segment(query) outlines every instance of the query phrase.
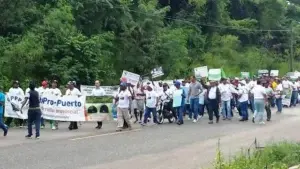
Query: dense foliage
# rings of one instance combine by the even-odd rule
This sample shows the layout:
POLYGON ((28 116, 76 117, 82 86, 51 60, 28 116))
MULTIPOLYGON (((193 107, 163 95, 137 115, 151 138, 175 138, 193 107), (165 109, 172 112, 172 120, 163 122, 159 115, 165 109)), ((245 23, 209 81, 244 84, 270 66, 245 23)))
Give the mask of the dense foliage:
MULTIPOLYGON (((266 168, 275 169, 286 169, 290 167, 295 166, 300 164, 300 144, 298 143, 285 142, 282 142, 278 143, 269 145, 263 149, 257 150, 255 150, 250 156, 246 151, 235 157, 228 162, 224 161, 221 155, 221 158, 217 158, 217 160, 215 164, 215 169, 268 169, 266 168)), ((220 154, 217 156, 220 157, 220 154)))
POLYGON ((152 68, 159 65, 165 69, 166 78, 181 78, 191 74, 194 67, 202 65, 207 65, 212 68, 218 68, 223 67, 227 74, 236 75, 241 71, 247 71, 256 72, 259 68, 278 69, 283 73, 289 71, 289 59, 292 55, 294 68, 300 68, 296 61, 300 60, 300 46, 298 42, 300 33, 300 4, 298 0, 159 0, 6 0, 0 0, 0 79, 5 86, 10 85, 12 79, 17 79, 24 83, 29 77, 37 80, 57 78, 64 83, 68 80, 73 79, 85 84, 93 83, 94 79, 100 79, 106 84, 116 84, 123 69, 143 75, 148 74, 152 68))

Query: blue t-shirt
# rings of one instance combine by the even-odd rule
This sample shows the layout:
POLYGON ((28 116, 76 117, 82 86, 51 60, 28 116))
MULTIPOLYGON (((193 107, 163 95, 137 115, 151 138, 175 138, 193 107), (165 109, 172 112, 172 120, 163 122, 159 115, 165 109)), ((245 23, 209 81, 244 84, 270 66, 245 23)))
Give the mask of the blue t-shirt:
MULTIPOLYGON (((4 93, 0 92, 0 102, 3 102, 4 105, 5 100, 5 96, 4 93)), ((3 113, 3 105, 1 105, 0 103, 0 115, 4 114, 3 113)))

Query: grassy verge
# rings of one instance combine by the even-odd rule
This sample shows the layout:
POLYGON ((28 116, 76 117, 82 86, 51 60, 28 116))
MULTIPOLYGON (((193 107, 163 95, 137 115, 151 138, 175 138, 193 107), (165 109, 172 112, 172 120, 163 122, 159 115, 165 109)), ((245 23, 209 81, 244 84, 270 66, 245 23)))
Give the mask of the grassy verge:
POLYGON ((224 160, 224 159, 218 147, 217 155, 214 166, 215 169, 287 169, 292 166, 300 164, 300 143, 280 142, 281 143, 271 144, 262 149, 253 149, 251 153, 247 151, 242 151, 236 156, 228 161, 224 160))

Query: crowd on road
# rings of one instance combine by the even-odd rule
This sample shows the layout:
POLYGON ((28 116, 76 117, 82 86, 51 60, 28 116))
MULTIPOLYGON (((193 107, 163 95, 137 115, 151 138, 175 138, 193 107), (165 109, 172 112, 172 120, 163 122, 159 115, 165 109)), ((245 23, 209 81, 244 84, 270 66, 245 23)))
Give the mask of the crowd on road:
MULTIPOLYGON (((197 79, 193 76, 182 81, 174 80, 172 85, 161 82, 157 84, 151 81, 143 82, 139 82, 136 86, 128 83, 126 78, 121 78, 118 92, 115 93, 113 102, 117 108, 117 131, 121 131, 127 128, 132 129, 131 118, 135 118, 134 123, 139 123, 144 126, 151 120, 156 124, 162 124, 166 118, 170 123, 175 122, 179 125, 184 124, 184 116, 196 123, 203 117, 206 109, 209 119, 208 124, 219 123, 221 119, 231 121, 234 115, 234 111, 238 112, 241 123, 250 120, 254 123, 265 124, 264 115, 266 111, 266 121, 271 121, 271 107, 277 107, 277 113, 282 113, 283 106, 282 99, 292 90, 292 94, 289 106, 296 106, 300 87, 300 80, 293 80, 287 77, 278 78, 266 76, 249 79, 248 78, 240 79, 236 78, 230 79, 223 78, 219 81, 207 81, 206 78, 197 79), (254 115, 250 117, 249 108, 254 115)), ((28 118, 27 123, 28 131, 27 138, 31 138, 33 134, 31 129, 34 123, 36 131, 35 137, 40 138, 40 127, 44 128, 45 124, 40 107, 40 97, 45 93, 61 97, 62 93, 58 87, 58 81, 52 80, 50 89, 47 81, 41 82, 42 87, 37 88, 35 83, 31 82, 25 92, 20 88, 18 81, 14 81, 12 88, 8 91, 11 93, 21 93, 26 96, 22 106, 29 103, 28 118)), ((3 116, 5 101, 5 94, 0 86, 0 127, 4 132, 5 137, 14 118, 7 118, 4 124, 3 116)), ((76 86, 76 81, 69 81, 65 95, 82 96, 81 92, 76 86)), ((95 87, 92 92, 92 96, 101 96, 105 95, 105 91, 101 88, 99 80, 95 81, 95 87)), ((16 119, 15 124, 21 127, 24 126, 26 120, 16 119)), ((77 122, 70 122, 69 129, 74 130, 78 129, 77 122)), ((58 129, 58 121, 50 121, 51 127, 54 130, 58 129)), ((99 129, 102 127, 102 122, 98 121, 96 128, 99 129)))

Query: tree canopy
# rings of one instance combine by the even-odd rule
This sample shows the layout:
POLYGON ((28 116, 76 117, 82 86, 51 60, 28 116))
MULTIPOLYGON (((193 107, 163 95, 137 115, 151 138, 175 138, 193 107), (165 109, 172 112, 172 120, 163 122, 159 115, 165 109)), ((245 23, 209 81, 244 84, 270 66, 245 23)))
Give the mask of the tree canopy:
POLYGON ((2 83, 7 84, 13 79, 23 81, 33 78, 37 80, 57 78, 62 82, 72 79, 79 81, 83 84, 91 84, 95 79, 99 79, 105 84, 116 84, 124 69, 142 75, 147 74, 156 66, 163 66, 165 73, 165 78, 181 78, 192 74, 195 67, 207 65, 212 68, 223 68, 227 74, 236 75, 243 71, 257 72, 258 69, 279 69, 281 73, 289 72, 289 60, 293 61, 293 67, 299 70, 300 50, 299 38, 300 34, 300 3, 296 0, 157 0, 9 0, 0 0, 0 74, 2 83))

